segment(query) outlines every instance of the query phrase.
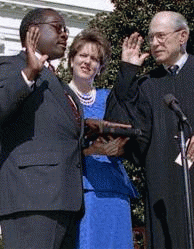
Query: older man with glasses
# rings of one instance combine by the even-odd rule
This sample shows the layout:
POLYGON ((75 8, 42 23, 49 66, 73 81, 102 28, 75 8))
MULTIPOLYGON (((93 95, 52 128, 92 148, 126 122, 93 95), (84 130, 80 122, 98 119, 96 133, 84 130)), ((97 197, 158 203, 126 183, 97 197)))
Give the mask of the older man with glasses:
MULTIPOLYGON (((178 131, 178 119, 175 113, 165 106, 164 102, 164 98, 167 94, 171 94, 180 101, 182 109, 192 127, 194 126, 194 57, 186 53, 186 47, 189 36, 189 30, 187 22, 181 14, 170 11, 163 11, 156 14, 152 19, 149 28, 148 41, 149 39, 151 53, 158 65, 155 69, 138 79, 136 75, 144 61, 150 55, 147 53, 141 53, 141 47, 143 40, 139 34, 135 33, 125 39, 123 44, 122 51, 121 72, 118 76, 118 83, 113 89, 107 107, 105 118, 113 120, 119 117, 114 117, 110 107, 114 106, 117 100, 121 99, 120 104, 125 103, 124 108, 128 107, 129 119, 133 116, 131 120, 132 124, 137 119, 136 125, 143 120, 142 114, 147 115, 146 123, 139 124, 146 136, 144 141, 139 143, 138 139, 131 139, 131 145, 130 150, 135 159, 135 163, 140 162, 143 168, 145 166, 147 193, 146 211, 147 231, 147 248, 162 249, 166 248, 173 249, 183 249, 191 248, 188 228, 187 223, 187 207, 185 193, 185 185, 183 167, 178 164, 176 160, 180 152, 179 143, 177 139, 178 131), (134 146, 137 142, 139 146, 134 146)), ((191 144, 188 150, 188 156, 192 159, 194 156, 193 142, 191 144)), ((194 168, 190 167, 190 174, 192 189, 194 186, 194 168)), ((187 139, 190 135, 189 130, 186 126, 185 133, 187 139)))

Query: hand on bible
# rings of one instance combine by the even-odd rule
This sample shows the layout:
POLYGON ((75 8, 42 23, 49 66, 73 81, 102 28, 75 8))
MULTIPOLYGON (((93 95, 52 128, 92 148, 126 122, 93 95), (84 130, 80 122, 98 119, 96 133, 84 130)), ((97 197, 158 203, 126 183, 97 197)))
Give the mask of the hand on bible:
POLYGON ((107 121, 103 120, 93 119, 86 119, 85 122, 85 138, 89 140, 96 140, 99 136, 103 137, 102 136, 106 138, 109 134, 110 135, 113 137, 126 137, 127 135, 127 131, 131 131, 129 130, 132 129, 132 125, 128 124, 123 124, 112 122, 107 121), (123 130, 123 134, 122 132, 123 130))

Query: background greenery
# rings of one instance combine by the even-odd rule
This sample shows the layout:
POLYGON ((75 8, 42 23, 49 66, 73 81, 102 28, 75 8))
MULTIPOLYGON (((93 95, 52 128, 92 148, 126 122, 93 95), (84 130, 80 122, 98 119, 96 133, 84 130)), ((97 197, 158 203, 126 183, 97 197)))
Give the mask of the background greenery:
MULTIPOLYGON (((189 53, 193 54, 194 50, 194 0, 113 0, 110 2, 114 3, 115 7, 114 11, 110 13, 98 13, 88 25, 91 28, 97 28, 110 41, 112 48, 112 55, 108 66, 106 72, 95 81, 95 86, 103 88, 107 87, 111 88, 114 84, 118 71, 121 52, 121 46, 124 38, 135 31, 137 31, 143 36, 145 41, 142 50, 145 51, 149 51, 149 46, 146 42, 146 36, 148 33, 149 24, 151 19, 156 12, 164 10, 169 10, 179 12, 185 16, 188 22, 191 31, 187 49, 189 53)), ((133 227, 140 227, 144 226, 144 204, 145 194, 144 173, 143 168, 132 165, 125 161, 125 165, 128 173, 139 191, 141 198, 132 200, 132 215, 133 227)), ((149 57, 145 62, 141 74, 149 70, 155 66, 153 58, 149 57)), ((65 82, 69 82, 71 78, 68 70, 64 70, 62 66, 59 69, 59 73, 65 82)), ((142 242, 140 238, 138 242, 140 248, 141 248, 142 242)))
MULTIPOLYGON (((110 59, 110 63, 108 66, 106 72, 94 83, 98 87, 107 87, 111 88, 114 84, 119 67, 120 56, 121 52, 121 45, 124 37, 128 36, 135 31, 138 31, 145 39, 148 32, 148 28, 151 18, 156 12, 164 10, 171 10, 179 12, 187 18, 191 32, 188 44, 188 52, 193 54, 194 50, 194 1, 192 0, 112 0, 111 2, 115 4, 115 10, 110 13, 98 13, 88 25, 88 27, 99 29, 106 38, 110 41, 112 48, 112 55, 110 59)), ((144 204, 145 194, 144 173, 143 168, 131 165, 125 160, 125 165, 128 173, 139 191, 140 195, 139 199, 132 200, 132 215, 133 227, 140 227, 144 226, 144 204)), ((58 69, 59 76, 66 82, 69 82, 71 78, 69 72, 61 65, 58 69)), ((146 60, 142 73, 155 66, 152 57, 146 60)), ((140 235, 137 242, 136 248, 143 248, 143 242, 140 235)), ((145 43, 142 48, 144 50, 149 50, 148 44, 145 43)), ((0 242, 0 249, 2 248, 1 241, 0 242)))

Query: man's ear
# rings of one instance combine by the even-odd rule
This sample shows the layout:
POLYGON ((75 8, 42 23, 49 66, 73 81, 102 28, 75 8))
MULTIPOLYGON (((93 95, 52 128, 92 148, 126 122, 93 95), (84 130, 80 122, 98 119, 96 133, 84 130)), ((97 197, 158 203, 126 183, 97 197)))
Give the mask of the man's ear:
POLYGON ((181 45, 186 44, 189 38, 189 32, 186 30, 181 30, 180 33, 181 31, 180 39, 180 43, 181 45))

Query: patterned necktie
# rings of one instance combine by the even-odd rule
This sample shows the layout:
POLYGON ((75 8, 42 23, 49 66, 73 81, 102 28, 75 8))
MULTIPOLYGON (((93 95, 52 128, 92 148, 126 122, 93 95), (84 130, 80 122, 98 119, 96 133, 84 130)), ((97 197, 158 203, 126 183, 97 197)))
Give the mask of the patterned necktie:
POLYGON ((177 71, 179 68, 179 66, 177 65, 175 65, 168 68, 168 69, 171 75, 176 75, 177 71))
POLYGON ((65 91, 64 92, 65 96, 66 96, 71 107, 73 111, 74 116, 79 126, 81 126, 81 118, 80 113, 76 104, 70 95, 65 91))
POLYGON ((51 70, 55 75, 55 69, 53 65, 48 61, 48 69, 51 70))

